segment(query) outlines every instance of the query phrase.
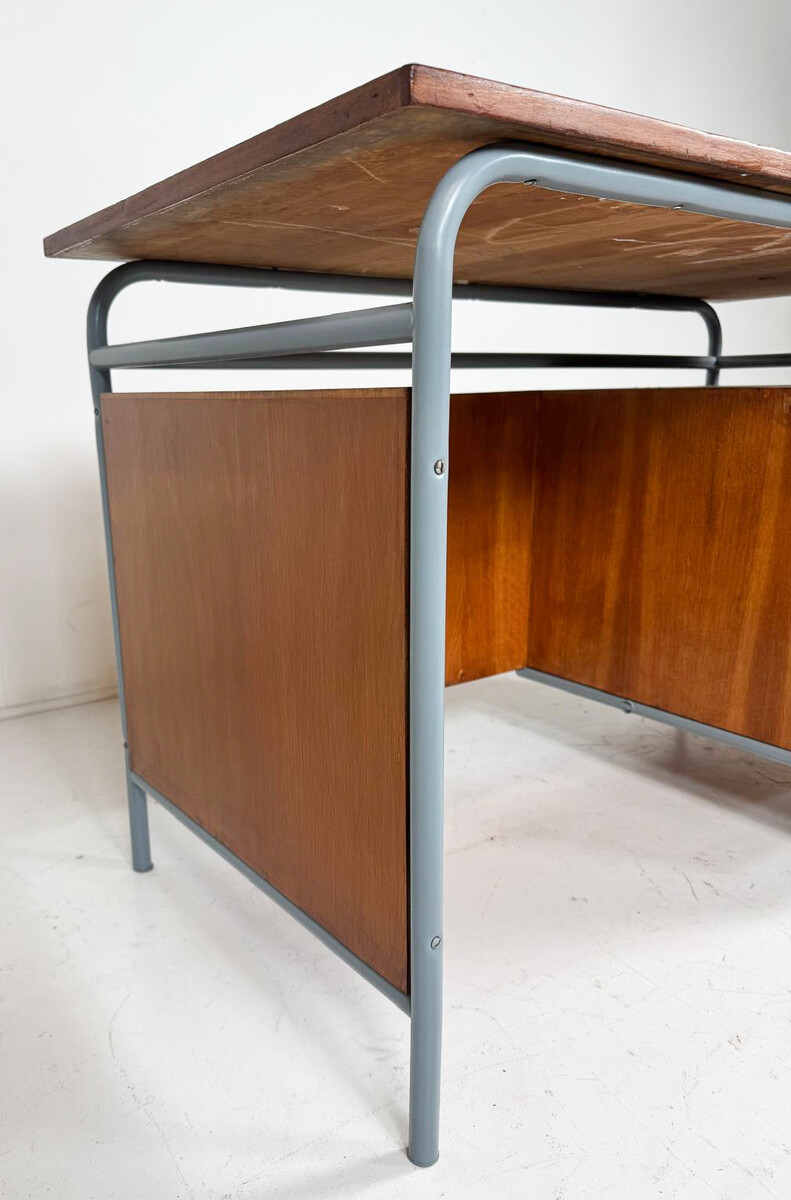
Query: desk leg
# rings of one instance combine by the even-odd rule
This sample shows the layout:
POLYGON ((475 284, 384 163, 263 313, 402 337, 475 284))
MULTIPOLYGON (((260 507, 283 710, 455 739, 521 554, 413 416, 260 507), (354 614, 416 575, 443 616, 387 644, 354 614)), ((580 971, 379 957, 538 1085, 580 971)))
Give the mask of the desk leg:
POLYGON ((143 872, 150 870, 153 865, 150 852, 149 825, 148 821, 147 798, 143 791, 129 776, 127 768, 128 803, 133 865, 134 871, 143 872))
MULTIPOLYGON (((681 207, 683 188, 690 188, 691 206, 697 211, 732 217, 732 195, 719 185, 673 177, 592 159, 565 156, 539 148, 506 145, 481 147, 456 162, 437 184, 424 214, 418 238, 413 279, 414 332, 413 347, 410 539, 410 990, 412 1025, 409 1159, 425 1167, 437 1159, 442 995, 442 890, 443 756, 447 509, 453 264, 456 239, 466 211, 481 192, 497 183, 521 183, 632 202, 681 207)), ((739 219, 747 218, 748 190, 740 192, 739 219)), ((711 345, 717 345, 718 329, 711 322, 711 345)))
POLYGON ((452 258, 455 233, 434 235, 428 213, 418 243, 414 283, 415 318, 411 418, 410 527, 409 781, 410 847, 410 964, 411 1054, 409 1159, 418 1166, 432 1166, 438 1156, 442 1014, 444 719, 447 510, 451 345, 452 258))
MULTIPOLYGON (((96 368, 89 363, 104 527, 119 694, 121 722, 124 745, 133 868, 138 872, 145 872, 152 868, 146 795, 130 777, 123 667, 120 639, 114 559, 109 507, 104 438, 101 414, 101 395, 112 391, 110 373, 96 368)), ((108 277, 96 289, 89 306, 87 318, 87 341, 89 354, 94 347, 107 344, 107 315, 115 293, 113 281, 108 277)))

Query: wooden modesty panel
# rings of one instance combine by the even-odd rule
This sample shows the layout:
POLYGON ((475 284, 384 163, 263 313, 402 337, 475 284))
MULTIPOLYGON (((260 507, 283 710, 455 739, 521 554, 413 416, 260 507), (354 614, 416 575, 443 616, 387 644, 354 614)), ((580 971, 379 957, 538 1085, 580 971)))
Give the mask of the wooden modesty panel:
POLYGON ((129 751, 132 768, 401 991, 407 991, 406 695, 407 681, 406 543, 408 392, 379 390, 338 392, 103 396, 102 408, 128 722, 129 751))
MULTIPOLYGON (((408 278, 412 275, 418 227, 433 189, 451 165, 477 146, 515 140, 653 166, 791 195, 791 154, 596 105, 412 63, 302 114, 51 235, 45 241, 46 255, 100 259, 163 259, 408 278)), ((460 232, 455 261, 456 278, 481 283, 639 291, 721 299, 779 295, 791 293, 791 231, 658 208, 562 194, 505 183, 487 191, 471 206, 460 232)))
POLYGON ((488 396, 464 397, 465 421, 452 409, 449 485, 448 683, 525 665, 759 740, 791 749, 791 392, 786 388, 675 389, 525 393, 498 397, 486 432, 488 396), (485 543, 491 535, 500 541, 495 550, 485 543), (531 548, 528 564, 523 553, 526 540, 531 548))
POLYGON ((449 685, 521 667, 527 662, 532 530, 537 394, 488 393, 453 396, 451 402, 448 504, 448 552, 446 626, 446 681, 449 685))

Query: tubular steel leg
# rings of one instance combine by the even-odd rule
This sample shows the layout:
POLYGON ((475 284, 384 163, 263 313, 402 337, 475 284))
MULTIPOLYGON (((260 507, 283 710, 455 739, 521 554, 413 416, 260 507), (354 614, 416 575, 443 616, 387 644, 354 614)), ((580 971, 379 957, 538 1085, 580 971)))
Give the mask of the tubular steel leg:
MULTIPOLYGON (((411 435, 410 577, 410 953, 411 1055, 409 1157, 414 1164, 428 1167, 438 1158, 442 1006, 444 691, 447 500, 453 276, 453 258, 457 234, 467 208, 482 191, 499 182, 524 183, 616 199, 678 207, 686 203, 695 210, 730 217, 732 193, 725 189, 678 177, 623 168, 620 164, 555 154, 527 146, 492 146, 475 150, 453 165, 434 190, 421 225, 414 268, 414 330, 411 435)), ((791 210, 769 200, 768 207, 778 224, 791 225, 791 210)), ((718 342, 718 322, 712 309, 707 315, 711 346, 718 342)))
POLYGON ((412 384, 410 544, 410 992, 411 1014, 410 1098, 408 1158, 417 1166, 428 1167, 438 1159, 442 1014, 444 716, 447 501, 454 242, 465 211, 477 194, 496 179, 503 152, 496 150, 481 165, 479 151, 465 157, 445 175, 433 193, 421 225, 415 261, 413 302, 415 311, 412 384))
POLYGON ((137 783, 132 780, 127 773, 128 798, 133 867, 136 872, 144 872, 150 870, 153 865, 151 860, 147 803, 147 796, 137 783))
MULTIPOLYGON (((113 548, 109 509, 104 441, 100 410, 100 396, 111 389, 110 371, 98 369, 89 363, 93 402, 105 541, 108 567, 111 609, 119 693, 121 722, 126 758, 126 772, 133 867, 136 872, 149 871, 153 865, 151 857, 146 795, 131 778, 128 754, 124 680, 118 617, 113 548)), ((123 286, 124 275, 119 273, 117 280, 107 276, 95 290, 89 306, 87 320, 87 342, 89 354, 95 348, 106 343, 108 311, 115 296, 123 286)))
MULTIPOLYGON (((443 268, 443 237, 430 236, 434 208, 430 205, 421 228, 416 257, 414 287, 415 323, 413 357, 411 431, 410 588, 410 978, 411 1029, 409 1136, 408 1157, 417 1166, 431 1166, 438 1158, 438 1134, 442 1012, 443 786, 446 540, 452 274, 443 268)), ((451 262, 455 233, 450 245, 451 262)))

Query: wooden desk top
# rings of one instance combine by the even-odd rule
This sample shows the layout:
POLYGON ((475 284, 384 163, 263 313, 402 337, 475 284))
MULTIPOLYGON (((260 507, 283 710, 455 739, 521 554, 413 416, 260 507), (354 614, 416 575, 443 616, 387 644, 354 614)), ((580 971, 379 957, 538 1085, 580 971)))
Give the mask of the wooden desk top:
MULTIPOLYGON (((49 236, 44 243, 47 256, 101 259, 163 259, 410 278, 419 223, 434 186, 451 163, 476 146, 507 140, 522 140, 680 171, 791 195, 791 154, 607 108, 425 66, 407 65, 254 137, 49 236)), ((723 299, 791 294, 791 231, 629 204, 591 199, 505 184, 489 190, 472 207, 461 230, 456 255, 456 278, 483 283, 641 291, 723 299)))

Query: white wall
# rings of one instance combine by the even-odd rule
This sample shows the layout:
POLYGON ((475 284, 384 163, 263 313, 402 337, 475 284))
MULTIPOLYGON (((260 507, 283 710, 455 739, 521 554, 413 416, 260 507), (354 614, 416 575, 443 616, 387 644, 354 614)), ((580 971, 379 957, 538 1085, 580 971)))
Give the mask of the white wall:
MULTIPOLYGON (((0 475, 0 713, 101 694, 114 686, 114 668, 93 433, 83 348, 84 309, 92 289, 106 265, 43 259, 41 236, 227 146, 404 62, 417 60, 642 112, 736 137, 791 148, 791 89, 787 69, 791 9, 786 0, 670 0, 649 6, 637 0, 567 0, 538 6, 521 0, 419 0, 389 6, 368 0, 269 4, 256 0, 118 3, 113 0, 25 0, 5 12, 0 85, 3 89, 2 316, 0 475)), ((538 342, 568 349, 662 348, 693 352, 704 344, 695 318, 507 310, 475 324, 462 314, 455 332, 472 347, 529 348, 538 342)), ((127 339, 250 321, 333 308, 332 299, 205 294, 153 285, 119 300, 115 329, 127 339)), ((791 309, 785 300, 723 307, 727 350, 782 347, 791 341, 791 309)), ((583 382, 578 375, 552 377, 551 385, 583 382)), ((497 386, 516 386, 517 377, 498 377, 497 386)), ((585 380, 595 384, 612 380, 602 372, 585 380)))

